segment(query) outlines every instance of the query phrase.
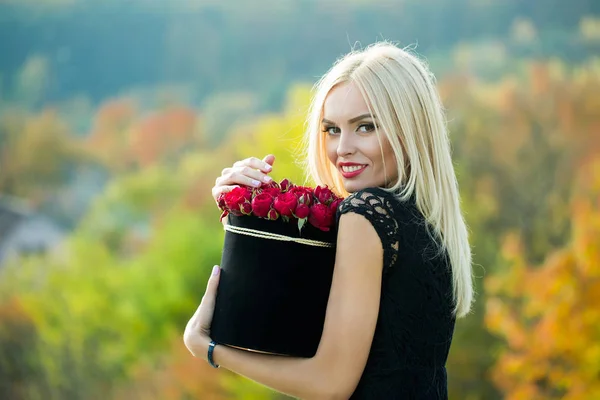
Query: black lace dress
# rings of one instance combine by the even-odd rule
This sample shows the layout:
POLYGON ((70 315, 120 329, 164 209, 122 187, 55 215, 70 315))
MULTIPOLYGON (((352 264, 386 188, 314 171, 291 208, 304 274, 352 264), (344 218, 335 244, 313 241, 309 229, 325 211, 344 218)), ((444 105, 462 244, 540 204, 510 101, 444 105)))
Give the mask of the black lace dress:
POLYGON ((375 332, 367 363, 358 385, 351 399, 379 399, 383 400, 404 399, 447 399, 447 378, 445 366, 451 343, 455 322, 453 315, 452 288, 448 257, 445 252, 440 255, 435 243, 427 232, 424 218, 412 200, 401 202, 391 194, 379 188, 368 188, 352 194, 341 203, 337 215, 338 220, 343 213, 353 212, 365 216, 371 223, 380 237, 384 251, 384 259, 380 306, 375 332))

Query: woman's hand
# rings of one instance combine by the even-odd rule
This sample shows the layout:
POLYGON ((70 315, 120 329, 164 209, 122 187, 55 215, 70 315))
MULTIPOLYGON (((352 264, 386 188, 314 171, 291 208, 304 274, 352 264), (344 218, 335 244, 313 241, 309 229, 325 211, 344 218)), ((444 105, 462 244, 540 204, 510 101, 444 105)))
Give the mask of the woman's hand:
POLYGON ((221 176, 216 179, 215 185, 212 189, 212 194, 215 202, 218 202, 218 198, 221 193, 227 193, 237 186, 242 185, 257 187, 264 183, 268 183, 272 180, 267 174, 272 171, 272 166, 275 160, 275 155, 269 154, 262 160, 255 157, 248 158, 234 163, 232 167, 223 169, 221 176))
POLYGON ((220 266, 214 266, 212 273, 208 281, 207 288, 199 306, 194 314, 188 322, 184 334, 184 342, 189 351, 196 357, 206 359, 207 355, 208 345, 210 341, 210 330, 214 312, 216 297, 220 274, 220 266))

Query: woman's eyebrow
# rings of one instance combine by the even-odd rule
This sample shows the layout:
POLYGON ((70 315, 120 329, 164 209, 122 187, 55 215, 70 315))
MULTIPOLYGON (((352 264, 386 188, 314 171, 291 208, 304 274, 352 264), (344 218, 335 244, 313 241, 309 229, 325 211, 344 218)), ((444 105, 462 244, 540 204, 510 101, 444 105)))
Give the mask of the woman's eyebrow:
MULTIPOLYGON (((350 119, 349 121, 348 119, 348 123, 352 124, 363 119, 370 118, 375 119, 377 118, 369 113, 366 113, 350 119)), ((334 122, 327 119, 323 118, 322 123, 330 124, 335 125, 335 123, 334 122)))

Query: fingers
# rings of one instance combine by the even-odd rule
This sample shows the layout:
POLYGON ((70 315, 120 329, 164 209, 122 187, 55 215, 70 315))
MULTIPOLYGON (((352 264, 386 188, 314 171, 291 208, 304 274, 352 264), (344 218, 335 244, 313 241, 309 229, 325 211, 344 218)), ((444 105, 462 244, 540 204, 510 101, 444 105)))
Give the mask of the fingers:
POLYGON ((272 165, 275 159, 274 155, 268 154, 263 160, 253 157, 236 162, 232 167, 223 169, 222 173, 215 181, 215 185, 212 190, 213 199, 218 203, 218 196, 223 193, 227 193, 237 186, 243 185, 253 187, 258 187, 265 183, 270 183, 273 179, 267 175, 272 169, 272 165))
POLYGON ((204 297, 208 296, 210 300, 214 301, 216 294, 219 280, 220 276, 220 267, 216 265, 213 268, 211 275, 208 280, 207 287, 204 297))
POLYGON ((216 186, 212 188, 212 195, 216 202, 218 202, 218 200, 219 196, 223 193, 227 193, 234 189, 235 188, 240 186, 238 185, 229 185, 225 186, 216 186))
POLYGON ((183 337, 184 343, 193 356, 198 357, 198 342, 204 337, 210 337, 210 329, 212 322, 216 300, 217 291, 220 277, 220 267, 215 265, 208 281, 206 290, 200 304, 193 315, 188 322, 185 329, 183 337))
POLYGON ((270 154, 263 158, 263 162, 264 162, 272 166, 275 160, 275 156, 271 154, 270 154))
POLYGON ((220 269, 218 266, 214 266, 210 277, 207 284, 207 288, 197 311, 198 315, 199 329, 200 327, 201 332, 209 333, 211 326, 213 317, 220 274, 220 269))
POLYGON ((260 171, 249 166, 245 166, 239 165, 235 167, 235 163, 233 168, 228 168, 224 169, 221 176, 215 180, 216 186, 229 185, 243 185, 257 187, 264 183, 269 183, 272 179, 267 175, 260 171))
POLYGON ((272 168, 272 164, 274 161, 274 155, 267 155, 263 161, 255 157, 251 157, 234 163, 234 167, 244 167, 246 166, 255 169, 260 170, 265 173, 271 172, 272 168))

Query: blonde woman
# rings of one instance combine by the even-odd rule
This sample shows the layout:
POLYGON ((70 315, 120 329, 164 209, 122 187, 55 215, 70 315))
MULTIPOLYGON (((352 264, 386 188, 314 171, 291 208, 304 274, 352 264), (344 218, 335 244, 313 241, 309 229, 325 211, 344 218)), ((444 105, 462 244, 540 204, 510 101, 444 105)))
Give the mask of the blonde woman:
MULTIPOLYGON (((201 304, 186 328, 184 340, 192 355, 206 360, 211 346, 210 364, 221 366, 288 395, 309 399, 447 399, 447 378, 445 366, 453 335, 455 320, 469 313, 472 301, 471 255, 466 226, 461 212, 457 185, 443 111, 432 74, 420 60, 409 52, 387 43, 377 43, 361 51, 354 51, 337 61, 316 85, 306 130, 307 169, 315 183, 328 185, 347 197, 338 208, 339 225, 334 273, 322 337, 316 355, 307 359, 253 353, 211 343, 210 329, 220 270, 215 267, 201 304)), ((263 160, 252 158, 238 162, 223 171, 212 191, 214 198, 238 185, 258 185, 269 180, 275 157, 270 155, 263 160)))

